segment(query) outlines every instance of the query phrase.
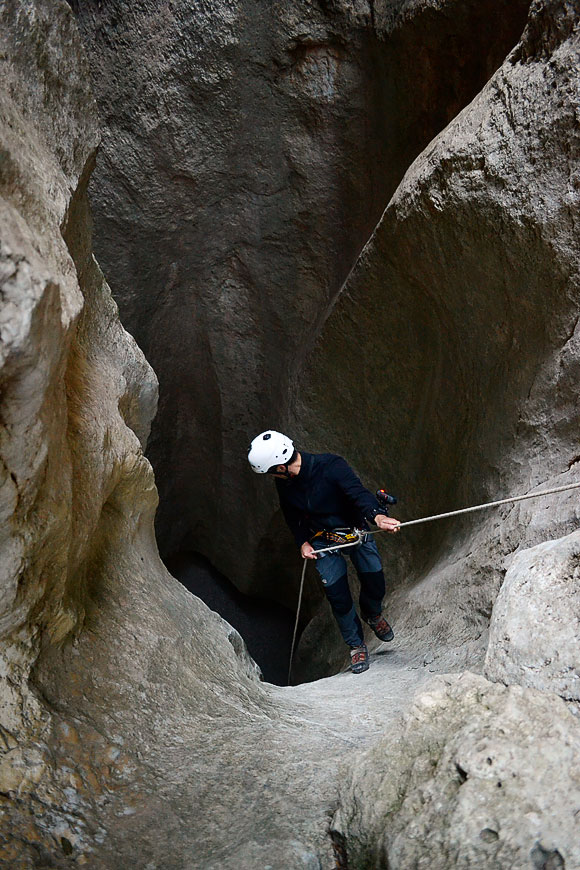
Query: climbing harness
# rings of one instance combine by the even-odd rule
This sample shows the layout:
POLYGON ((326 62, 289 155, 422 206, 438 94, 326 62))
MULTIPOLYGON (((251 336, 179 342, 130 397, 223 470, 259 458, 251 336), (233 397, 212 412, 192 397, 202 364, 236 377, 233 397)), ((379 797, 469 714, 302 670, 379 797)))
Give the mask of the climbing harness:
MULTIPOLYGON (((512 497, 457 510, 403 522, 398 525, 398 529, 474 512, 485 509, 567 491, 580 487, 580 482, 557 487, 539 492, 512 497)), ((363 530, 354 529, 349 531, 349 535, 355 539, 349 542, 337 543, 331 546, 317 550, 317 556, 329 552, 334 552, 340 549, 360 545, 366 537, 388 531, 387 529, 363 530)), ((299 619, 304 582, 307 563, 307 559, 303 557, 303 565, 295 623, 290 655, 287 684, 290 685, 290 678, 296 637, 299 619)), ((385 503, 381 498, 380 501, 381 505, 385 503)), ((377 492, 384 493, 384 489, 377 492)), ((339 530, 342 534, 346 530, 339 530)), ((316 537, 322 533, 317 533, 316 537)))
POLYGON ((360 543, 361 539, 359 532, 355 529, 334 529, 332 530, 324 530, 316 532, 311 539, 311 543, 317 540, 320 540, 341 545, 353 546, 360 543))

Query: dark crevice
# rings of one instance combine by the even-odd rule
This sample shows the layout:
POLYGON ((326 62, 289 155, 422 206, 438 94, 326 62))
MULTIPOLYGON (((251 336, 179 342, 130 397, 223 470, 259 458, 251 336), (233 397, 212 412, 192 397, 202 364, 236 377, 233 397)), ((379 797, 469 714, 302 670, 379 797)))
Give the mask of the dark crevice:
POLYGON ((215 569, 207 559, 195 552, 183 552, 167 559, 166 564, 169 571, 192 593, 198 597, 237 630, 245 642, 251 656, 260 667, 266 681, 278 685, 286 685, 291 644, 295 618, 292 612, 276 602, 245 595, 236 588, 233 583, 215 569))
POLYGON ((549 850, 545 848, 538 842, 535 845, 530 854, 533 870, 564 870, 565 866, 565 862, 561 854, 557 849, 549 850))
MULTIPOLYGON (((300 374, 349 273, 409 164, 480 90, 522 33, 528 5, 526 0, 467 1, 448 15, 428 4, 349 4, 327 0, 311 5, 312 27, 298 28, 248 2, 232 27, 234 42, 211 41, 200 56, 196 15, 179 18, 180 4, 171 4, 159 19, 167 55, 144 65, 142 35, 151 25, 149 6, 141 4, 124 20, 121 2, 69 0, 90 55, 96 96, 106 125, 98 166, 91 186, 96 228, 96 255, 109 279, 124 322, 159 376, 161 397, 148 448, 161 498, 156 524, 163 554, 182 548, 190 537, 202 542, 206 556, 237 583, 258 587, 255 529, 268 524, 263 491, 247 479, 241 456, 247 439, 265 423, 282 429, 293 412, 300 374), (214 96, 205 83, 205 64, 224 72, 214 96), (281 292, 270 288, 291 286, 294 303, 281 313, 281 292), (120 128, 134 160, 123 159, 115 133, 120 128), (142 184, 143 166, 155 167, 156 184, 142 184), (235 306, 228 304, 222 288, 240 288, 235 306), (180 131, 199 128, 203 133, 184 143, 180 131), (232 483, 245 497, 232 503, 228 496, 232 483), (233 79, 225 74, 230 65, 238 71, 233 79), (200 73, 191 92, 191 72, 200 73), (219 530, 235 529, 235 537, 219 530)), ((268 563, 281 600, 288 596, 279 580, 289 559, 268 563)), ((222 23, 217 11, 213 18, 217 34, 222 23)))
POLYGON ((329 833, 333 848, 334 858, 335 862, 334 866, 334 870, 349 870, 347 850, 346 839, 342 834, 336 831, 330 831, 329 833))
POLYGON ((376 29, 375 13, 374 0, 369 0, 369 6, 370 22, 372 30, 375 31, 376 29))

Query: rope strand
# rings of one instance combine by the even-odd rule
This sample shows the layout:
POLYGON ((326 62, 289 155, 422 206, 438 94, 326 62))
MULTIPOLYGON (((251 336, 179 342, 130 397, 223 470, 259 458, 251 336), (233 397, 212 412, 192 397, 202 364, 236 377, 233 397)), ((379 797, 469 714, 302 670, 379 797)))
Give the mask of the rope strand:
MULTIPOLYGON (((459 515, 473 512, 488 508, 495 507, 524 500, 566 491, 571 489, 580 488, 580 482, 554 488, 536 493, 532 493, 504 499, 478 505, 414 520, 407 521, 400 524, 399 528, 407 527, 459 515)), ((373 534, 386 530, 376 530, 368 533, 373 534)))
POLYGON ((303 567, 300 586, 296 617, 290 655, 289 664, 287 685, 290 685, 290 680, 294 649, 297 632, 302 597, 307 561, 306 559, 303 559, 303 567))

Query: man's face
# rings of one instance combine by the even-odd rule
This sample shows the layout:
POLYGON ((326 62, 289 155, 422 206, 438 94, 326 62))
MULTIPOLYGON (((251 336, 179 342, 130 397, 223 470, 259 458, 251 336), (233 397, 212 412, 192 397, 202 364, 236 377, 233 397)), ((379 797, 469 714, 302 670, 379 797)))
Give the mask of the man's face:
POLYGON ((285 465, 277 465, 275 473, 274 471, 270 472, 271 476, 281 479, 287 479, 287 470, 285 465))

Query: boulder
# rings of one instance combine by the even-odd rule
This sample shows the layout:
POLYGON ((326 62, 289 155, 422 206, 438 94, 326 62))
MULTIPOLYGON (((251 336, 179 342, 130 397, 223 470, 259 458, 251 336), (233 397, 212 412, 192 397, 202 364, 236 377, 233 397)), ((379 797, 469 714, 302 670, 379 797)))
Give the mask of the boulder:
POLYGON ((432 870, 509 867, 518 870, 576 867, 580 864, 580 727, 578 717, 556 696, 522 688, 497 686, 474 674, 439 677, 418 692, 404 721, 353 763, 341 789, 339 807, 331 826, 348 855, 348 868, 385 867, 400 870, 411 867, 428 867, 432 870))
POLYGON ((517 684, 556 693, 567 700, 580 701, 580 532, 575 532, 565 537, 543 543, 516 553, 512 559, 493 609, 484 672, 489 679, 507 684, 517 684))

